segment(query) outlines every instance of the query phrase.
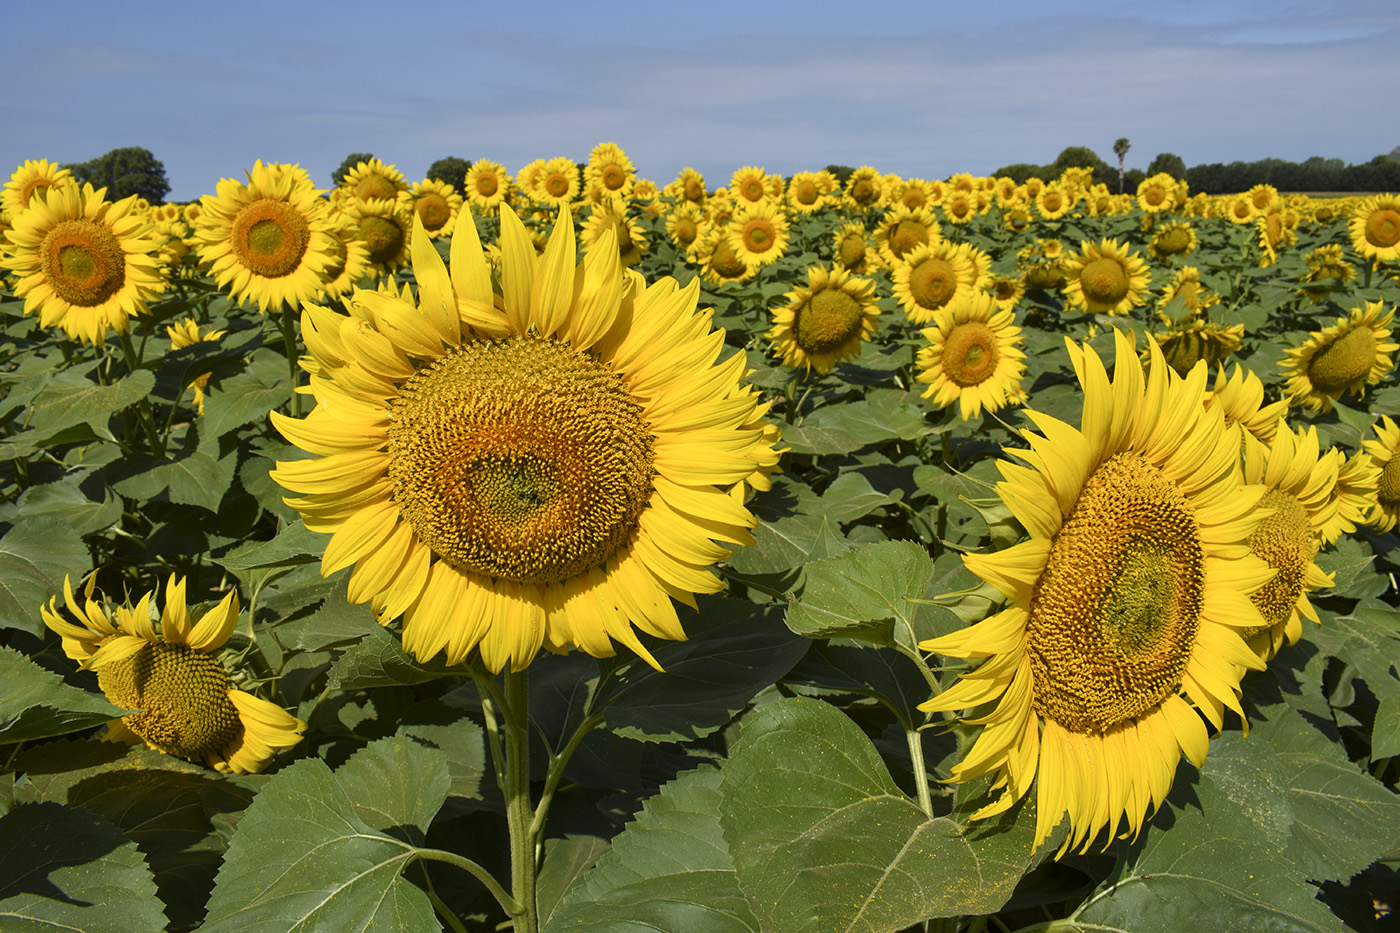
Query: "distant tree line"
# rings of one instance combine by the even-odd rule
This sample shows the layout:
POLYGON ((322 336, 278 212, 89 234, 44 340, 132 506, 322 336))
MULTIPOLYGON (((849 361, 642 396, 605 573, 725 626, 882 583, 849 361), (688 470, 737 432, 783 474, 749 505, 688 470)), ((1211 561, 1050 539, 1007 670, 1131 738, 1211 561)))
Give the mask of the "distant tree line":
POLYGON ((141 147, 125 147, 111 150, 89 161, 64 165, 79 183, 90 183, 95 188, 107 188, 107 199, 115 201, 137 194, 151 204, 160 204, 170 189, 163 165, 150 151, 141 147))

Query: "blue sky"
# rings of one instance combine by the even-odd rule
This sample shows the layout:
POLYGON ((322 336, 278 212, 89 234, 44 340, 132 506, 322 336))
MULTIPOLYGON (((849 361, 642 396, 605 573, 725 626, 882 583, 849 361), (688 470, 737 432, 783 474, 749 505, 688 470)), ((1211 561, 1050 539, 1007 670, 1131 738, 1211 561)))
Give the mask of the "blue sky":
POLYGON ((564 155, 582 161, 599 141, 621 144, 642 174, 664 185, 685 165, 700 169, 713 186, 751 163, 783 174, 838 163, 932 179, 963 171, 984 175, 1009 162, 1049 162, 1067 145, 1088 145, 1110 163, 1115 138, 1131 139, 1128 167, 1144 168, 1157 152, 1172 151, 1190 163, 1318 156, 1360 163, 1400 145, 1394 98, 1400 80, 1400 4, 1392 0, 1192 0, 1139 4, 1090 0, 1056 6, 1040 2, 763 3, 722 0, 697 4, 538 2, 385 2, 204 4, 70 0, 62 4, 16 4, 5 13, 7 58, 0 108, 0 170, 6 174, 26 158, 81 162, 118 146, 145 146, 165 164, 173 200, 192 200, 261 159, 301 163, 321 186, 348 152, 371 152, 417 181, 437 157, 494 158, 513 172, 534 158, 564 155))

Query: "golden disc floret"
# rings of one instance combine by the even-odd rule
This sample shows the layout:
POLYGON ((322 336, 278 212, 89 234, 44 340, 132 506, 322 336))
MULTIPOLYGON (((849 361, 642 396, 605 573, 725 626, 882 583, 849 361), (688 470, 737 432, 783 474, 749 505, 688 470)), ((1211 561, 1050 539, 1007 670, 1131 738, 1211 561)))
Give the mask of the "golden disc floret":
POLYGON ((191 761, 203 761, 218 754, 242 737, 243 728, 238 711, 228 696, 232 684, 223 666, 210 655, 182 645, 158 643, 142 646, 132 655, 104 666, 98 672, 99 686, 114 704, 139 711, 123 718, 124 725, 150 745, 176 757, 191 761))

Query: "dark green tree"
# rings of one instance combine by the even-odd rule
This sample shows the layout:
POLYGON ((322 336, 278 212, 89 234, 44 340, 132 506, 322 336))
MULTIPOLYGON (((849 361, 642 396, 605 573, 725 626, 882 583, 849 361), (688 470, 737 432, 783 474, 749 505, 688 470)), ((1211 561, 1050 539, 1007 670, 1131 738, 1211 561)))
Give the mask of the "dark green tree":
POLYGON ((1130 140, 1127 138, 1118 138, 1113 145, 1113 150, 1118 160, 1118 168, 1120 183, 1120 194, 1124 192, 1125 180, 1124 162, 1126 155, 1130 148, 1130 140))
POLYGON ((426 175, 428 179, 439 181, 452 185, 459 194, 465 197, 466 193, 465 180, 466 174, 472 165, 471 161, 454 156, 449 156, 437 160, 429 166, 426 175))
POLYGON ((855 168, 850 166, 835 164, 830 164, 825 167, 825 170, 831 172, 836 178, 841 187, 844 188, 850 177, 854 173, 855 168))
POLYGON ((134 194, 146 199, 150 204, 160 204, 170 189, 163 165, 149 150, 141 147, 126 147, 111 150, 101 156, 86 162, 67 165, 76 180, 82 183, 90 183, 96 188, 106 188, 108 200, 119 200, 134 194))
POLYGON ((1044 180, 1056 177, 1057 173, 1049 167, 1026 163, 1017 163, 1004 166, 992 173, 992 177, 1009 177, 1018 184, 1024 184, 1031 177, 1036 177, 1044 180))
POLYGON ((375 157, 370 153, 350 153, 332 174, 332 181, 334 186, 339 187, 346 175, 360 163, 369 161, 375 157))
POLYGON ((1112 169, 1090 148, 1082 146, 1070 146, 1061 151, 1054 162, 1048 167, 1056 177, 1067 168, 1075 167, 1093 169, 1096 181, 1102 181, 1108 177, 1112 169))
POLYGON ((1184 179, 1186 175, 1186 164, 1180 156, 1172 153, 1160 153, 1152 161, 1145 172, 1149 176, 1165 172, 1178 181, 1184 179))

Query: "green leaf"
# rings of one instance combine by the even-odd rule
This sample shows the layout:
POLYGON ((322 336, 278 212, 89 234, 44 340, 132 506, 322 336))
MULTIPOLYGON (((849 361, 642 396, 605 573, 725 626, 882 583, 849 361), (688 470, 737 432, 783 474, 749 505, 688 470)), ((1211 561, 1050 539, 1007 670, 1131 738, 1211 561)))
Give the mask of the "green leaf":
POLYGON ((892 390, 870 392, 865 400, 837 403, 820 409, 799 424, 784 426, 782 434, 782 444, 791 448, 791 454, 845 454, 873 444, 896 439, 911 440, 934 432, 939 429, 925 418, 928 408, 919 398, 918 393, 892 390))
POLYGON ((501 809, 502 805, 494 785, 490 784, 490 800, 484 787, 489 766, 487 761, 484 729, 464 712, 446 707, 441 703, 424 702, 418 714, 410 713, 407 718, 411 720, 400 725, 397 733, 441 750, 445 756, 449 778, 448 793, 451 797, 477 802, 490 809, 501 809))
POLYGON ((389 737, 372 743, 354 754, 336 773, 336 779, 353 803, 356 815, 375 830, 385 831, 398 827, 415 827, 423 834, 447 797, 449 782, 447 759, 443 752, 405 737, 389 737))
POLYGON ((719 772, 707 767, 682 774, 647 801, 635 820, 613 839, 611 848, 582 880, 573 886, 553 913, 544 933, 566 930, 591 930, 608 933, 705 930, 717 933, 756 933, 760 928, 736 882, 732 862, 717 815, 721 804, 719 772))
POLYGON ((55 518, 35 517, 19 521, 0 540, 0 627, 17 628, 39 636, 46 631, 39 610, 52 596, 62 596, 64 576, 69 576, 76 582, 91 567, 91 558, 80 536, 71 526, 55 518))
POLYGON ((320 560, 329 539, 327 535, 312 531, 299 520, 289 524, 270 541, 252 543, 236 549, 215 561, 243 579, 242 573, 252 570, 293 566, 320 560))
POLYGON ((107 386, 86 383, 77 385, 55 383, 47 386, 36 395, 27 409, 30 418, 25 425, 27 429, 8 438, 6 443, 14 448, 8 452, 0 450, 0 456, 8 457, 25 456, 45 446, 56 436, 67 429, 82 425, 89 427, 96 438, 113 439, 106 425, 114 414, 146 397, 155 384, 154 376, 147 370, 138 370, 107 386))
POLYGON ((347 601, 345 585, 337 587, 316 611, 307 616, 277 623, 273 630, 282 644, 288 648, 311 652, 321 651, 330 647, 358 641, 380 626, 367 605, 352 605, 347 601))
POLYGON ((738 572, 745 574, 763 574, 776 573, 800 566, 810 560, 823 559, 850 549, 837 525, 826 515, 801 513, 771 523, 763 522, 754 530, 755 546, 740 549, 728 561, 728 565, 738 572))
POLYGON ((588 873, 600 857, 611 849, 609 840, 595 836, 567 835, 563 837, 546 839, 544 843, 544 855, 537 881, 537 902, 541 926, 547 929, 551 917, 561 900, 576 883, 588 873))
POLYGON ((0 647, 0 743, 13 743, 66 734, 99 725, 123 715, 126 711, 112 704, 103 696, 68 685, 58 675, 46 670, 10 647, 0 647))
POLYGON ((1014 846, 991 842, 1002 828, 978 826, 968 835, 950 818, 931 818, 899 791, 869 739, 847 716, 821 701, 795 697, 764 706, 747 723, 722 773, 720 819, 740 884, 764 929, 803 933, 834 930, 895 932, 926 918, 993 913, 1006 902, 1031 860, 1028 836, 1022 835, 1014 846))
MULTIPOLYGON (((1366 684, 1387 712, 1387 718, 1383 720, 1378 715, 1377 724, 1392 732, 1395 726, 1390 712, 1400 706, 1400 679, 1394 672, 1397 651, 1400 647, 1400 610, 1366 607, 1344 616, 1321 613, 1322 625, 1310 634, 1317 647, 1325 654, 1345 662, 1366 684)), ((1388 757, 1386 750, 1395 747, 1382 733, 1380 751, 1375 748, 1376 740, 1374 736, 1372 755, 1376 758, 1388 757)))
POLYGON ((44 931, 82 931, 86 933, 125 933, 163 930, 168 923, 156 894, 155 883, 135 843, 128 841, 119 830, 90 813, 52 803, 19 805, 0 819, 0 927, 10 933, 40 933, 44 931))
POLYGON ((216 445, 202 445, 194 450, 182 451, 171 460, 142 455, 130 455, 108 470, 111 484, 121 495, 148 501, 163 492, 167 492, 170 501, 177 504, 198 506, 216 514, 225 494, 232 485, 237 461, 234 452, 218 458, 216 445))
POLYGON ((646 741, 685 741, 709 735, 727 724, 756 694, 781 678, 804 653, 807 643, 782 627, 775 607, 762 607, 732 599, 702 599, 700 618, 686 623, 688 641, 664 643, 653 652, 663 672, 640 663, 630 666, 605 701, 606 724, 617 734, 646 741))
POLYGON ((418 857, 419 849, 373 829, 357 815, 355 803, 327 766, 318 760, 304 758, 278 773, 264 787, 236 828, 210 900, 204 933, 281 933, 290 929, 360 930, 379 929, 411 933, 438 928, 433 910, 425 894, 400 876, 407 865, 418 857))
POLYGON ((251 357, 247 371, 215 383, 206 394, 205 411, 200 421, 201 429, 206 437, 215 438, 246 424, 262 421, 270 411, 288 402, 291 394, 286 358, 268 348, 259 348, 251 357))
POLYGON ((350 648, 334 663, 329 674, 330 687, 340 690, 358 690, 384 686, 419 684, 449 676, 466 676, 465 667, 450 667, 437 660, 422 665, 403 651, 397 639, 379 626, 365 634, 361 640, 350 648))
POLYGON ((25 490, 13 504, 7 503, 0 505, 0 522, 13 523, 26 518, 51 517, 65 522, 81 535, 87 535, 108 528, 121 518, 123 502, 104 486, 101 503, 91 500, 80 488, 86 477, 71 474, 58 481, 32 486, 25 490))
POLYGON ((897 500, 899 496, 877 491, 865 474, 853 471, 839 475, 821 495, 818 509, 840 525, 851 522, 897 500))

